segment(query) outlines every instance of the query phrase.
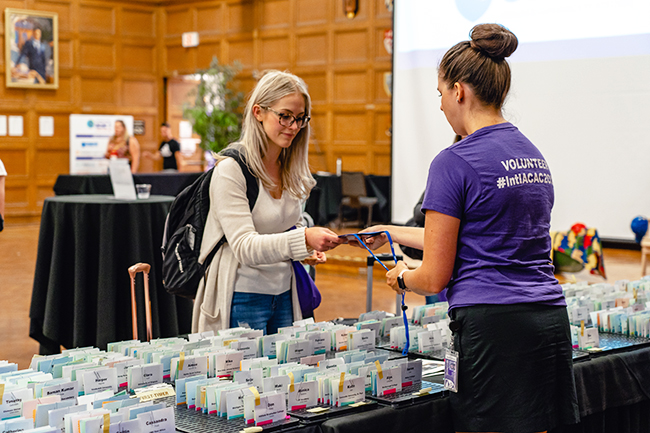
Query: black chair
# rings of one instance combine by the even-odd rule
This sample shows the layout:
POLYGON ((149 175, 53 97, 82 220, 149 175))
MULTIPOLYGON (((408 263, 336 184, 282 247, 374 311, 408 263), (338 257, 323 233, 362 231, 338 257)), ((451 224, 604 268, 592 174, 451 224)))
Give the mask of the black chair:
POLYGON ((342 172, 341 177, 341 184, 342 198, 339 207, 338 226, 342 227, 350 222, 344 222, 343 213, 343 208, 346 207, 357 210, 357 221, 352 222, 358 227, 366 227, 372 224, 372 211, 373 207, 379 200, 375 197, 369 197, 366 190, 365 175, 361 172, 342 172), (362 208, 367 208, 367 221, 364 225, 361 212, 362 208))

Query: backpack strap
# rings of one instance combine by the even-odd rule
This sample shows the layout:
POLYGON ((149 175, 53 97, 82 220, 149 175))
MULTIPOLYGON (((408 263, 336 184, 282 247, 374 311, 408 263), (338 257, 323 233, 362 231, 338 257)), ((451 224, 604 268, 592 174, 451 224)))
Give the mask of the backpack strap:
MULTIPOLYGON (((258 181, 251 171, 239 146, 230 146, 218 153, 223 156, 227 156, 233 158, 239 165, 246 180, 246 194, 249 204, 249 208, 252 213, 253 209, 259 194, 259 188, 258 181)), ((206 258, 203 264, 203 269, 206 269, 209 265, 217 252, 226 241, 226 237, 224 235, 206 258)))

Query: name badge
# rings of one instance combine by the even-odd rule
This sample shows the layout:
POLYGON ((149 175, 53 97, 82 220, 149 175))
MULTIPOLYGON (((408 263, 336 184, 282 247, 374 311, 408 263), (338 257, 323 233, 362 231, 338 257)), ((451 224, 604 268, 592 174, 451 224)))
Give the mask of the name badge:
POLYGON ((261 426, 285 420, 287 415, 286 412, 286 402, 284 394, 275 393, 277 394, 272 394, 262 395, 260 398, 260 405, 254 407, 254 420, 256 426, 261 426))
POLYGON ((340 380, 334 379, 332 382, 332 389, 334 397, 335 406, 342 407, 366 400, 365 399, 365 377, 353 377, 349 378, 345 377, 341 386, 340 380))
POLYGON ((402 388, 402 379, 401 375, 402 371, 401 366, 395 366, 397 367, 382 370, 381 375, 379 371, 373 371, 373 378, 375 378, 376 386, 376 390, 375 395, 379 396, 383 396, 401 392, 402 388))
POLYGON ((176 433, 175 426, 175 419, 173 407, 167 407, 165 408, 137 415, 137 419, 140 421, 141 433, 176 433))
POLYGON ((22 414, 23 401, 33 400, 33 390, 26 388, 9 391, 5 391, 2 397, 0 408, 0 419, 7 419, 9 418, 20 417, 22 414))
POLYGON ((370 329, 364 329, 349 334, 351 346, 351 349, 366 350, 370 350, 374 349, 375 345, 375 331, 370 329))
POLYGON ((255 386, 258 392, 262 392, 263 384, 263 378, 262 369, 251 369, 253 370, 242 371, 238 371, 234 372, 234 380, 236 383, 243 384, 247 385, 247 387, 255 386))
POLYGON ((217 354, 215 356, 215 371, 216 377, 221 377, 230 376, 239 369, 240 363, 243 359, 243 352, 235 351, 236 352, 217 354))
POLYGON ((344 329, 339 329, 335 331, 335 350, 338 351, 343 351, 347 350, 347 344, 348 334, 350 331, 349 327, 344 329))
POLYGON ((257 357, 257 342, 254 340, 245 340, 243 341, 238 341, 230 343, 230 348, 239 351, 243 353, 243 359, 245 360, 249 359, 253 359, 257 357))
POLYGON ((243 418, 244 414, 244 397, 247 395, 246 388, 242 388, 238 389, 232 390, 226 392, 225 396, 226 402, 226 415, 227 419, 243 418))
POLYGON ((308 381, 294 384, 292 392, 291 387, 287 387, 288 391, 288 406, 290 410, 294 411, 314 406, 316 406, 318 402, 318 381, 308 381))
POLYGON ((401 365, 402 369, 402 387, 412 386, 412 385, 422 383, 422 360, 415 360, 417 361, 408 362, 401 365))
POLYGON ((128 374, 128 386, 130 390, 150 386, 155 384, 159 384, 163 382, 163 365, 159 363, 155 364, 148 364, 140 366, 136 366, 130 367, 128 374))
POLYGON ((288 344, 287 349, 287 357, 286 362, 299 362, 301 358, 313 355, 313 343, 309 340, 304 339, 302 340, 297 340, 288 344))
POLYGON ((445 359, 444 385, 445 389, 449 390, 453 392, 458 392, 458 355, 456 351, 450 350, 446 350, 445 359))
POLYGON ((115 393, 118 389, 117 374, 117 370, 114 368, 108 368, 106 369, 94 370, 83 373, 84 393, 87 395, 97 393, 106 390, 110 390, 115 393))

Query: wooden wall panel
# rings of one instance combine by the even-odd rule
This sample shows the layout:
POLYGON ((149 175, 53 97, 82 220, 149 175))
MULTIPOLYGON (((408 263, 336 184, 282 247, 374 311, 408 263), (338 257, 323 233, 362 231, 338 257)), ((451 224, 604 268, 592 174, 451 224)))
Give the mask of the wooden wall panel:
POLYGON ((122 12, 121 21, 122 35, 129 36, 153 38, 156 38, 155 25, 155 12, 151 10, 129 9, 124 9, 122 12))
POLYGON ((340 72, 335 74, 334 79, 334 103, 365 103, 367 100, 367 91, 365 83, 367 75, 366 71, 357 71, 353 72, 340 72))
POLYGON ((166 36, 181 35, 183 32, 192 31, 193 25, 193 20, 192 11, 188 8, 182 8, 184 9, 170 10, 166 12, 166 36))
POLYGON ((42 149, 35 154, 35 170, 38 178, 47 178, 59 175, 59 168, 69 164, 69 149, 58 150, 42 149))
POLYGON ((122 67, 124 71, 150 73, 157 71, 157 62, 155 46, 131 45, 124 44, 122 47, 122 53, 121 57, 122 67))
POLYGON ((79 27, 80 32, 97 34, 105 36, 115 35, 115 8, 111 7, 100 6, 95 4, 83 4, 80 6, 79 27))
POLYGON ((241 1, 237 3, 226 3, 228 21, 227 26, 227 31, 232 33, 251 32, 255 29, 255 4, 251 1, 241 1))
POLYGON ((290 24, 290 8, 291 6, 289 0, 266 0, 259 3, 261 7, 260 20, 261 20, 260 27, 263 30, 282 28, 287 28, 290 24))
POLYGON ((324 24, 328 23, 328 6, 330 2, 321 0, 303 0, 296 2, 297 16, 297 25, 310 26, 324 24))
POLYGON ((363 145, 367 137, 367 116, 361 112, 356 113, 334 113, 334 144, 359 144, 363 145))
POLYGON ((150 81, 129 81, 125 80, 122 84, 122 103, 128 106, 140 106, 151 107, 155 105, 156 84, 150 81))
POLYGON ((214 5, 210 5, 206 7, 197 7, 197 27, 196 31, 206 34, 219 33, 223 32, 223 4, 218 4, 214 5))
POLYGON ((305 82, 307 84, 309 93, 312 101, 312 105, 316 105, 325 104, 327 101, 327 79, 326 74, 322 73, 317 74, 301 74, 301 77, 305 82))
POLYGON ((323 33, 324 34, 306 35, 297 35, 297 53, 296 66, 314 66, 318 65, 325 66, 328 60, 328 41, 327 34, 323 33))
POLYGON ((279 69, 281 70, 290 68, 289 37, 279 37, 277 38, 261 39, 260 43, 261 47, 260 49, 261 53, 260 66, 263 69, 279 69))
POLYGON ((197 54, 197 68, 204 69, 210 68, 209 67, 213 57, 218 57, 216 58, 221 59, 221 46, 220 42, 211 42, 207 43, 203 43, 198 47, 197 54))
POLYGON ((81 81, 81 96, 84 103, 97 104, 115 104, 116 98, 116 84, 114 80, 110 79, 96 79, 86 78, 81 81))
POLYGON ((368 50, 367 31, 358 31, 340 32, 335 35, 335 62, 338 63, 365 62, 368 57, 368 50))
POLYGON ((73 46, 74 44, 72 40, 63 40, 60 38, 58 43, 59 53, 59 63, 60 69, 65 68, 72 68, 74 64, 74 55, 73 46))
POLYGON ((80 67, 87 69, 96 69, 113 71, 115 68, 115 46, 112 44, 101 43, 83 42, 80 48, 80 67))
POLYGON ((238 41, 233 41, 228 44, 228 53, 227 57, 224 61, 228 63, 231 63, 236 60, 240 62, 245 69, 253 68, 255 64, 254 53, 254 44, 252 40, 236 40, 238 41))

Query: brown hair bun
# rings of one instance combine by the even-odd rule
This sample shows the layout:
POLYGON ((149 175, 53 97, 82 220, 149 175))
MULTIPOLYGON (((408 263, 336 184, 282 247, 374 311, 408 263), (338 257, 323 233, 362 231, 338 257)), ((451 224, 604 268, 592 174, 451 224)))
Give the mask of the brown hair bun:
POLYGON ((518 45, 517 37, 509 30, 501 25, 497 24, 480 24, 473 27, 470 33, 471 40, 469 45, 473 48, 496 60, 502 60, 512 54, 516 49, 518 45))

